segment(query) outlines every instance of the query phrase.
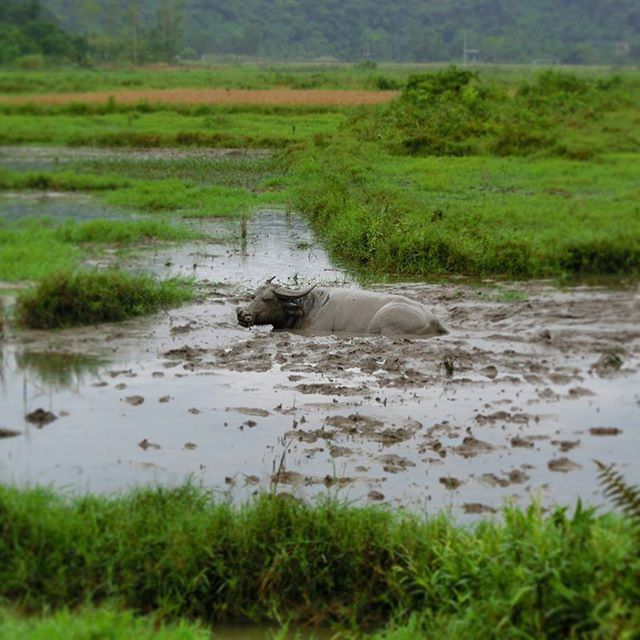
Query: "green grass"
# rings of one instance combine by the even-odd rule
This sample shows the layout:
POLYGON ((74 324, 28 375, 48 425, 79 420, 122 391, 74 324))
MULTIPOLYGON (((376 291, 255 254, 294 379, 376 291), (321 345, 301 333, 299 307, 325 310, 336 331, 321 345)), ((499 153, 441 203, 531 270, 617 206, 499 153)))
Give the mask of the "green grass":
POLYGON ((294 204, 307 214, 336 256, 372 271, 419 275, 439 273, 500 274, 515 276, 547 276, 569 274, 628 274, 640 270, 640 219, 638 205, 640 177, 640 154, 621 154, 605 156, 595 162, 582 162, 556 158, 429 157, 421 158, 388 155, 377 147, 341 145, 311 149, 294 164, 294 204))
POLYGON ((115 270, 103 271, 82 271, 53 273, 40 280, 35 288, 19 295, 16 302, 15 316, 19 324, 31 329, 54 329, 82 325, 119 321, 132 317, 148 314, 169 306, 176 306, 194 298, 193 282, 182 278, 173 278, 159 281, 149 276, 133 275, 115 270))
MULTIPOLYGON (((54 67, 43 70, 13 70, 7 68, 0 70, 0 93, 19 94, 54 92, 76 92, 105 90, 153 88, 159 89, 182 88, 203 88, 220 87, 258 89, 278 87, 295 88, 360 89, 377 89, 380 85, 380 76, 402 86, 410 75, 444 68, 447 64, 427 63, 379 63, 374 65, 342 63, 269 63, 263 64, 247 62, 237 64, 227 63, 167 68, 95 68, 83 70, 75 68, 54 67)), ((540 66, 522 65, 483 65, 475 67, 483 76, 505 85, 533 76, 540 71, 540 66)), ((610 73, 610 67, 561 67, 580 76, 601 76, 610 73)), ((621 70, 625 74, 633 75, 633 72, 621 70)))
POLYGON ((105 220, 100 219, 81 223, 70 221, 65 222, 54 230, 55 237, 65 242, 81 243, 134 244, 152 241, 184 241, 202 239, 206 237, 200 232, 183 225, 179 225, 160 220, 105 220))
POLYGON ((278 148, 306 139, 314 135, 322 135, 332 131, 346 119, 345 114, 337 110, 332 112, 287 115, 263 113, 255 110, 237 113, 231 110, 213 115, 198 116, 184 115, 175 110, 148 113, 93 115, 36 115, 14 114, 4 115, 0 120, 0 144, 6 145, 23 144, 43 144, 77 146, 136 147, 169 147, 278 148))
POLYGON ((176 489, 148 489, 112 498, 88 496, 66 500, 43 490, 22 491, 0 487, 0 512, 3 524, 0 537, 0 598, 23 611, 35 612, 113 601, 138 613, 155 613, 162 619, 198 619, 208 624, 231 620, 341 623, 349 628, 371 630, 392 620, 399 626, 413 625, 416 637, 504 638, 509 637, 633 637, 640 629, 637 539, 631 522, 613 514, 601 517, 579 507, 572 516, 561 509, 546 517, 535 505, 527 510, 507 509, 503 520, 485 521, 465 529, 442 516, 429 519, 330 502, 309 506, 291 498, 263 496, 241 507, 213 501, 206 492, 188 486, 176 489))
POLYGON ((246 215, 263 203, 275 204, 284 201, 285 193, 266 192, 261 194, 245 189, 220 186, 206 186, 169 179, 159 181, 142 181, 129 188, 119 189, 104 195, 105 202, 111 205, 150 212, 177 212, 184 216, 191 217, 227 217, 239 215, 246 215))
POLYGON ((106 174, 94 175, 68 170, 51 172, 41 171, 13 171, 0 167, 0 190, 26 190, 30 189, 37 190, 62 191, 94 191, 98 192, 130 186, 130 182, 127 178, 113 174, 106 174))
POLYGON ((127 611, 119 611, 113 608, 85 609, 81 611, 71 611, 63 610, 44 616, 25 617, 13 612, 0 610, 0 636, 5 640, 145 640, 207 640, 211 638, 211 633, 198 625, 181 621, 173 625, 160 625, 152 617, 140 618, 127 611))
POLYGON ((201 233, 183 225, 172 224, 161 220, 95 220, 81 223, 70 221, 57 225, 47 219, 29 219, 17 224, 0 224, 0 281, 37 280, 51 273, 77 266, 88 254, 88 245, 92 245, 93 253, 103 244, 116 245, 147 243, 151 241, 182 241, 203 238, 201 233))

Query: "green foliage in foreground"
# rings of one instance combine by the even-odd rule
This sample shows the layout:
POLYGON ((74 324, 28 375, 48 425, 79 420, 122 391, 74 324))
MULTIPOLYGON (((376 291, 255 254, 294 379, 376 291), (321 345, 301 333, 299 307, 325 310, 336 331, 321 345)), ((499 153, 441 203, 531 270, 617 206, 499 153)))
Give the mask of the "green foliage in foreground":
POLYGON ((596 162, 581 162, 564 159, 532 159, 477 157, 459 158, 410 158, 385 154, 377 147, 349 144, 344 141, 324 148, 313 147, 294 160, 292 171, 296 206, 308 215, 337 257, 374 271, 418 275, 434 273, 501 274, 520 276, 542 276, 572 274, 627 274, 640 271, 640 210, 638 206, 640 177, 640 156, 636 154, 609 155, 596 162))
POLYGON ((131 611, 118 612, 116 609, 104 608, 72 612, 64 610, 42 617, 26 617, 0 610, 0 636, 5 640, 131 640, 205 640, 211 639, 211 634, 199 626, 182 621, 174 625, 157 625, 153 618, 136 618, 131 611))
POLYGON ((164 307, 177 305, 190 300, 194 295, 192 281, 179 278, 158 281, 150 277, 112 270, 108 271, 74 272, 60 272, 45 277, 34 289, 19 295, 16 304, 16 318, 21 325, 34 329, 49 329, 124 320, 130 317, 152 313, 164 307))
POLYGON ((65 500, 46 491, 0 487, 0 598, 25 611, 40 611, 114 600, 122 607, 172 618, 199 619, 210 624, 225 619, 337 622, 357 629, 394 621, 415 631, 413 636, 483 638, 593 636, 631 638, 640 630, 639 587, 640 558, 632 524, 620 516, 596 517, 592 511, 578 508, 572 516, 562 509, 545 518, 538 507, 506 510, 502 521, 484 521, 470 528, 461 528, 442 516, 431 519, 330 502, 309 506, 287 497, 263 496, 241 507, 213 501, 207 493, 188 486, 176 489, 145 489, 115 498, 88 496, 65 500))
POLYGON ((30 219, 14 225, 0 224, 0 281, 37 280, 53 272, 71 268, 79 264, 86 253, 81 244, 91 244, 95 247, 101 244, 131 244, 152 241, 175 241, 195 239, 202 237, 200 233, 187 227, 169 223, 162 220, 96 220, 79 223, 70 220, 57 227, 46 219, 34 220, 30 219))

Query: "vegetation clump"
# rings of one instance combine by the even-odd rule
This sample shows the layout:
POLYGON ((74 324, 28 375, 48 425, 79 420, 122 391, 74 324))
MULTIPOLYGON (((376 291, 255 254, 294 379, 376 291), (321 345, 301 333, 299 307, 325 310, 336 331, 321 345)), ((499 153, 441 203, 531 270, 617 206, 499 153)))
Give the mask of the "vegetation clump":
POLYGON ((16 305, 16 316, 20 325, 34 329, 53 329, 106 322, 120 321, 135 316, 151 313, 161 308, 180 304, 192 299, 194 294, 192 281, 179 278, 157 281, 149 276, 133 275, 117 270, 102 271, 81 271, 56 273, 43 278, 34 289, 19 295, 16 305))
POLYGON ((197 619, 210 624, 223 620, 337 622, 355 629, 370 629, 393 620, 414 630, 412 637, 555 637, 602 636, 631 637, 640 627, 638 570, 640 566, 633 526, 620 515, 596 516, 593 510, 577 507, 572 515, 562 508, 545 517, 539 507, 505 510, 503 520, 486 520, 464 529, 442 516, 429 519, 370 508, 355 508, 333 501, 310 506, 286 496, 266 495, 240 507, 214 501, 205 491, 187 486, 175 489, 146 489, 118 497, 88 496, 67 500, 42 490, 23 491, 0 487, 0 510, 3 526, 0 542, 0 598, 27 612, 117 601, 121 607, 171 618, 197 619))
MULTIPOLYGON (((412 155, 462 156, 471 155, 571 155, 572 149, 560 140, 562 131, 602 116, 625 100, 625 86, 619 77, 602 80, 582 78, 573 74, 548 70, 539 74, 531 81, 524 81, 511 90, 494 83, 482 82, 478 73, 453 67, 436 72, 410 76, 400 98, 389 106, 381 109, 371 122, 362 122, 360 117, 352 119, 354 131, 360 138, 383 141, 386 148, 396 153, 412 155)), ((585 159, 585 149, 581 148, 581 159, 585 159)))

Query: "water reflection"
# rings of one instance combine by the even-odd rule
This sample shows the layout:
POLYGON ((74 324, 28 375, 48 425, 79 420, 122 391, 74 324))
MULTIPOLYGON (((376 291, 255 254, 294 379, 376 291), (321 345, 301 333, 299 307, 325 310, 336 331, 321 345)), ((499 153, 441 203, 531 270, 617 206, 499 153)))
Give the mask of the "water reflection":
POLYGON ((20 351, 15 354, 16 371, 23 373, 27 379, 34 383, 40 384, 52 390, 76 389, 89 381, 98 377, 100 373, 107 365, 109 361, 93 356, 76 353, 20 351))

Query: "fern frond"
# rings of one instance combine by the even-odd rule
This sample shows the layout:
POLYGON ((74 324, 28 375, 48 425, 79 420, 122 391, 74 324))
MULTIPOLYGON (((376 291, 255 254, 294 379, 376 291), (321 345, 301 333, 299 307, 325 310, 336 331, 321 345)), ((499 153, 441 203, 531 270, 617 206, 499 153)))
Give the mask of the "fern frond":
POLYGON ((622 474, 616 471, 613 464, 607 465, 595 460, 599 470, 599 481, 604 490, 605 497, 609 498, 630 517, 640 526, 640 487, 627 484, 622 474))

